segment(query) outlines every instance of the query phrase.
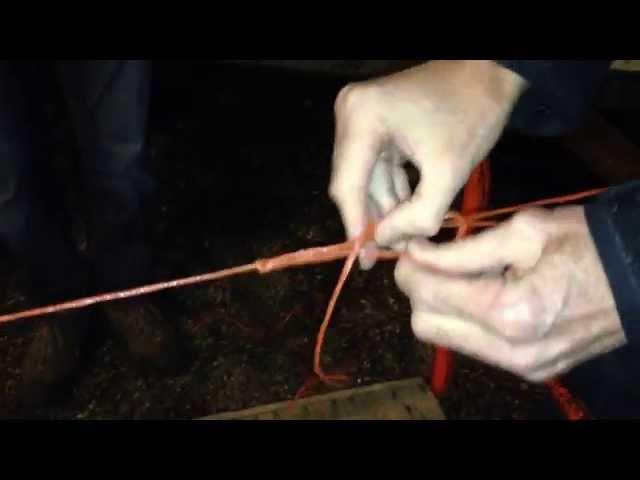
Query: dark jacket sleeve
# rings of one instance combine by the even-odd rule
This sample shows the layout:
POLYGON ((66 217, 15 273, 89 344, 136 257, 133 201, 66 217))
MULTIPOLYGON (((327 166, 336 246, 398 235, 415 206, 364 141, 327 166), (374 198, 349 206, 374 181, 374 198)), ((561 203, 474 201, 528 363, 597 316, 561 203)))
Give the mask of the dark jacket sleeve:
POLYGON ((498 63, 523 77, 530 84, 513 111, 508 127, 529 135, 544 136, 555 136, 567 133, 579 127, 591 107, 593 100, 613 60, 578 61, 506 60, 499 60, 498 63))
POLYGON ((585 213, 588 225, 609 282, 627 340, 630 344, 640 344, 640 181, 634 181, 611 189, 600 195, 595 201, 585 205, 585 213))
MULTIPOLYGON (((592 105, 592 101, 612 61, 528 61, 511 60, 497 62, 528 80, 529 87, 515 108, 510 120, 509 127, 530 135, 553 136, 565 134, 579 127, 592 105)), ((632 344, 640 344, 640 181, 635 181, 610 189, 585 206, 585 214, 588 225, 609 282, 628 342, 632 344)))

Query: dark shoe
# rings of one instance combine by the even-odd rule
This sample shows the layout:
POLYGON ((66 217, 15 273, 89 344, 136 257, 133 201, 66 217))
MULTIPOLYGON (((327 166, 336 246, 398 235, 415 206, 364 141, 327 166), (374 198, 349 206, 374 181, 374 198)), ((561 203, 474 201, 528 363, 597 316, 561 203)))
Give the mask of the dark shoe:
POLYGON ((114 302, 104 306, 104 312, 115 332, 125 345, 129 353, 141 366, 165 373, 172 373, 181 367, 181 350, 179 346, 177 332, 174 326, 170 324, 160 310, 148 300, 137 299, 114 302))
POLYGON ((54 315, 47 318, 35 329, 34 337, 25 355, 22 366, 23 376, 20 395, 20 402, 23 407, 36 408, 44 405, 65 381, 69 380, 78 369, 83 351, 83 347, 87 332, 86 315, 75 312, 54 315))

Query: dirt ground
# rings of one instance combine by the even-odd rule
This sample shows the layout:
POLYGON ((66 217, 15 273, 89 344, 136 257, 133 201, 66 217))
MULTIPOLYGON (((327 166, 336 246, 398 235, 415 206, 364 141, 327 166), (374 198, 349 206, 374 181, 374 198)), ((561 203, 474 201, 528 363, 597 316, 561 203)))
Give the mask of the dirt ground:
MULTIPOLYGON (((337 212, 327 196, 333 133, 332 105, 338 89, 348 80, 206 63, 175 63, 157 64, 150 129, 150 143, 160 185, 160 199, 151 218, 158 257, 157 275, 164 279, 210 271, 301 248, 340 241, 344 237, 337 212)), ((186 419, 290 399, 311 375, 314 339, 340 268, 339 263, 266 275, 250 276, 176 290, 167 295, 171 303, 167 311, 178 324, 187 350, 181 370, 165 376, 139 371, 97 319, 91 351, 78 374, 46 408, 29 411, 16 409, 16 388, 21 377, 20 362, 30 338, 32 323, 28 321, 0 327, 0 416, 6 418, 90 419, 186 419)), ((419 344, 410 332, 408 303, 393 285, 393 264, 386 263, 369 272, 354 272, 340 299, 323 356, 327 369, 350 373, 354 386, 429 374, 431 347, 419 344)), ((494 207, 602 185, 553 140, 531 140, 508 134, 492 154, 494 207)), ((453 386, 441 403, 449 419, 510 419, 559 418, 544 388, 458 355, 453 386)), ((49 140, 54 161, 65 164, 76 155, 72 132, 59 99, 47 105, 54 126, 49 140)), ((1 265, 0 290, 4 311, 18 310, 29 304, 14 288, 20 271, 6 255, 1 265)), ((312 392, 322 393, 326 388, 316 384, 312 392)))

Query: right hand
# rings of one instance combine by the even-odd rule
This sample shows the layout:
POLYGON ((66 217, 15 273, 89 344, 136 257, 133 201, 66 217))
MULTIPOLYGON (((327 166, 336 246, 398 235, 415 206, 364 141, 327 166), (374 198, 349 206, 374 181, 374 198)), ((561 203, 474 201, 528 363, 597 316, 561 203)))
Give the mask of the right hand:
POLYGON ((397 264, 395 275, 397 285, 410 299, 412 310, 412 328, 420 340, 452 349, 511 372, 533 382, 541 382, 565 373, 579 364, 625 345, 627 340, 608 279, 589 229, 582 206, 564 206, 552 210, 536 209, 523 210, 497 226, 461 240, 436 245, 419 239, 413 240, 397 264))
MULTIPOLYGON (((525 80, 492 61, 432 61, 383 78, 348 85, 339 93, 335 105, 336 129, 330 195, 339 208, 348 237, 357 237, 371 221, 380 221, 376 234, 376 244, 403 248, 405 241, 415 236, 432 236, 436 234, 453 200, 474 168, 489 152, 501 135, 513 107, 525 87, 525 80), (410 160, 419 170, 421 177, 419 184, 412 195, 403 163, 410 160)), ((368 245, 360 257, 361 268, 373 267, 374 258, 368 245)))

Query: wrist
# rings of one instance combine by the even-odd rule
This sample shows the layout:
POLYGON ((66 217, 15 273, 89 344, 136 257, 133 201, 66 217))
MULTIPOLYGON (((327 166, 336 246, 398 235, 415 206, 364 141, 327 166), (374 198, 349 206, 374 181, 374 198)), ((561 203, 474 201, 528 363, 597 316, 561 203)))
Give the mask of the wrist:
POLYGON ((491 60, 464 60, 466 61, 447 62, 452 66, 455 73, 452 77, 467 89, 471 89, 476 100, 485 104, 484 112, 489 118, 493 115, 499 117, 508 116, 515 107, 521 97, 530 85, 524 77, 495 61, 491 60))
POLYGON ((509 111, 513 109, 518 101, 529 85, 526 79, 517 73, 495 61, 486 61, 490 79, 489 84, 492 93, 499 103, 508 109, 509 111))
POLYGON ((504 88, 512 97, 517 99, 527 88, 529 84, 526 79, 516 72, 492 60, 491 63, 494 67, 497 75, 501 80, 504 88))

